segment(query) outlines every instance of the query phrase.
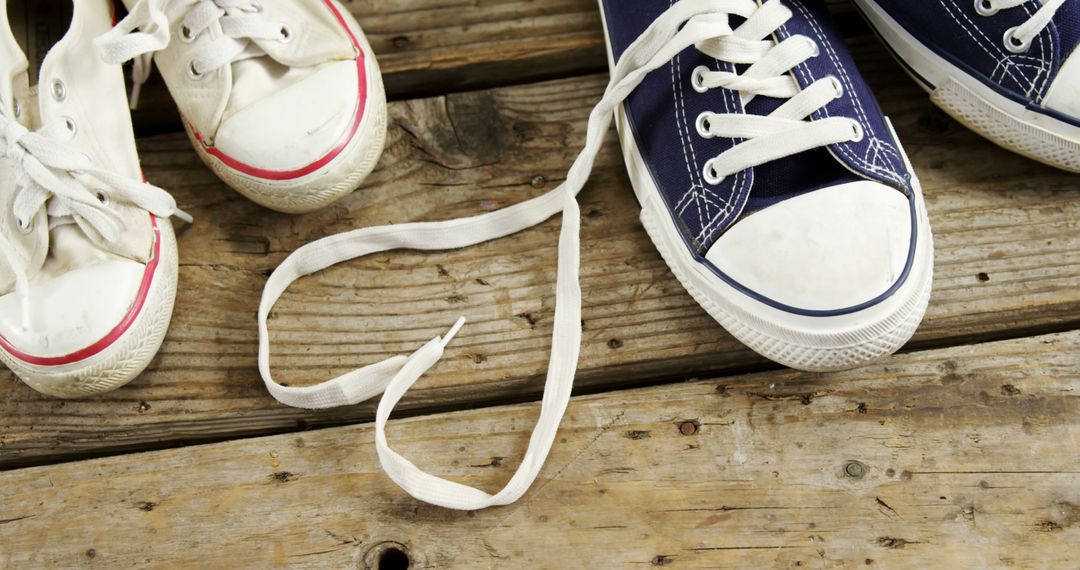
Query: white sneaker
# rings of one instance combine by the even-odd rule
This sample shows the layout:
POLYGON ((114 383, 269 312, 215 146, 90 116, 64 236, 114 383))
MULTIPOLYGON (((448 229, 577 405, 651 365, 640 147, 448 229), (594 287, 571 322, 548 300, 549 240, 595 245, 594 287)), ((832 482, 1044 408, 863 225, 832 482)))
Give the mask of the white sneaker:
POLYGON ((104 58, 114 64, 135 58, 135 85, 131 102, 136 105, 139 87, 148 77, 152 56, 182 114, 186 130, 203 161, 230 186, 259 204, 282 212, 299 213, 321 208, 352 192, 375 166, 385 141, 386 121, 385 97, 378 66, 360 26, 336 0, 124 0, 131 13, 97 42, 104 58))
MULTIPOLYGON (((130 117, 125 106, 124 82, 120 66, 103 63, 93 50, 92 39, 108 30, 113 21, 110 0, 75 1, 70 27, 40 62, 29 62, 8 21, 7 2, 0 14, 0 171, 0 358, 32 388, 53 396, 74 397, 115 389, 136 377, 157 353, 171 318, 177 281, 177 252, 169 216, 186 217, 167 192, 142 181, 130 117), (30 63, 40 70, 36 85, 30 85, 30 63)), ((16 27, 24 43, 42 40, 38 30, 27 40, 28 30, 16 27)), ((20 2, 15 11, 33 4, 20 2)))

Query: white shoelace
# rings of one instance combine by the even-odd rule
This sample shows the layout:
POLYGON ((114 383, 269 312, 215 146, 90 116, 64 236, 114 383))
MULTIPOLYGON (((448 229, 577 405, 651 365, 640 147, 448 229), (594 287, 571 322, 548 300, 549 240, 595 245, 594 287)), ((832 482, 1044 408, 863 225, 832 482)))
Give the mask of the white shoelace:
POLYGON ((293 34, 287 24, 271 21, 264 16, 258 2, 247 0, 139 0, 126 17, 111 30, 94 41, 107 63, 119 64, 134 59, 131 108, 136 109, 142 86, 148 78, 154 53, 167 47, 172 39, 170 30, 180 20, 180 41, 191 42, 216 23, 220 23, 223 34, 200 50, 187 65, 188 76, 194 81, 232 62, 265 55, 251 40, 274 40, 286 42, 291 40, 293 34))
MULTIPOLYGON (((1014 51, 1024 51, 1030 46, 1035 37, 1039 35, 1050 23, 1059 9, 1064 5, 1067 0, 1042 0, 1042 5, 1025 23, 1010 30, 1006 34, 1006 41, 1014 51)), ((977 4, 977 11, 984 16, 990 16, 1003 9, 1010 9, 1030 2, 1033 0, 980 0, 977 4)))
POLYGON ((376 413, 376 448, 388 476, 415 498, 448 508, 469 510, 512 503, 526 491, 543 466, 571 394, 581 342, 581 295, 579 285, 579 209, 575 197, 586 181, 616 108, 650 72, 668 63, 687 47, 695 45, 707 53, 753 65, 743 77, 705 75, 705 82, 737 82, 751 93, 794 96, 771 116, 713 115, 708 127, 713 136, 737 136, 748 139, 710 161, 718 177, 806 149, 849 140, 853 134, 850 120, 800 121, 836 95, 830 81, 797 94, 798 86, 782 76, 808 56, 806 40, 773 46, 763 39, 791 15, 777 0, 770 0, 760 9, 755 0, 683 0, 666 11, 627 49, 616 66, 603 97, 590 114, 585 145, 560 186, 543 195, 497 211, 466 218, 365 228, 327 237, 305 245, 287 257, 268 279, 258 311, 260 372, 270 393, 283 404, 313 409, 358 403, 384 392, 376 413), (552 346, 540 414, 520 466, 503 489, 494 495, 428 474, 390 448, 385 435, 386 422, 401 397, 438 359, 465 319, 460 319, 444 337, 436 337, 409 356, 396 356, 313 386, 287 387, 276 383, 271 376, 268 315, 282 293, 297 279, 347 260, 391 249, 441 250, 456 249, 507 236, 540 223, 561 211, 563 215, 558 247, 558 262, 552 346), (750 19, 736 30, 729 27, 729 14, 750 19))
MULTIPOLYGON (((159 217, 175 216, 190 223, 192 218, 177 207, 174 199, 168 192, 150 184, 130 179, 96 167, 86 155, 68 148, 65 143, 72 135, 73 124, 68 119, 57 119, 33 133, 21 124, 0 114, 0 142, 4 156, 15 164, 16 195, 12 208, 20 231, 30 231, 39 212, 45 208, 50 229, 66 224, 75 224, 93 240, 115 244, 126 227, 123 218, 110 208, 108 195, 88 188, 83 182, 89 178, 109 188, 112 196, 121 198, 159 217)), ((15 275, 15 291, 21 303, 23 327, 30 329, 29 286, 25 262, 19 258, 11 244, 0 233, 0 252, 15 275)))

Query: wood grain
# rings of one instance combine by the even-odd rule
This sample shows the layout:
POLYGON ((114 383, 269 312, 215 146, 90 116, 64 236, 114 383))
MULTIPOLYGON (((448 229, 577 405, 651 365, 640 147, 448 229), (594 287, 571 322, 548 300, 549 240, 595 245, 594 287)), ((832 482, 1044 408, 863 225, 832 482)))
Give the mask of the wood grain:
MULTIPOLYGON (((549 460, 532 490, 514 505, 472 513, 445 510, 420 503, 405 495, 380 472, 370 426, 353 426, 0 473, 0 566, 270 568, 375 568, 381 550, 400 548, 416 568, 527 568, 699 567, 1072 568, 1078 563, 1075 546, 1080 536, 1080 332, 912 353, 857 371, 831 375, 780 371, 579 397, 572 401, 549 460)), ((388 434, 397 449, 431 472, 494 491, 509 478, 526 444, 537 406, 518 405, 392 421, 388 434)))
MULTIPOLYGON (((38 395, 5 371, 0 379, 0 466, 11 467, 97 453, 111 453, 338 424, 371 418, 372 404, 315 413, 282 407, 268 396, 257 373, 255 312, 267 274, 292 250, 319 237, 362 226, 462 216, 507 205, 547 190, 559 181, 582 140, 585 117, 604 86, 600 76, 393 103, 388 146, 378 169, 360 191, 324 211, 294 217, 268 212, 237 196, 206 171, 180 135, 139 141, 149 179, 171 190, 198 222, 180 231, 181 283, 173 324, 161 353, 142 377, 124 389, 85 401, 61 401, 38 395)), ((511 237, 465 250, 432 254, 403 251, 353 261, 296 283, 277 305, 271 323, 275 376, 293 384, 312 383, 392 355, 408 353, 447 329, 460 314, 471 319, 445 356, 403 401, 403 410, 434 411, 533 399, 540 392, 550 341, 558 219, 511 237)), ((937 346, 1075 328, 1080 317, 1080 185, 1075 178, 996 148, 938 113, 876 44, 858 44, 855 49, 921 174, 936 236, 937 262, 933 299, 914 345, 937 346)), ((577 386, 579 393, 772 366, 731 338, 682 290, 642 231, 613 133, 582 196, 584 339, 577 386)))

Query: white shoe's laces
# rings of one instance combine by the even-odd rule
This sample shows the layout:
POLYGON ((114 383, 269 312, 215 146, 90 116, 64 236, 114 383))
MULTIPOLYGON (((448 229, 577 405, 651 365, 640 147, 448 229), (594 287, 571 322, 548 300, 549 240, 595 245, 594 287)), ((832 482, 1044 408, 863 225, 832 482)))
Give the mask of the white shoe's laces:
POLYGON ((180 22, 180 41, 192 42, 216 23, 220 23, 223 34, 199 50, 187 64, 187 73, 190 79, 198 81, 207 74, 235 61, 262 56, 266 53, 250 40, 275 40, 285 42, 292 40, 292 32, 287 24, 271 21, 263 15, 260 3, 249 0, 139 0, 127 16, 111 30, 94 41, 106 62, 117 64, 134 59, 131 105, 133 109, 137 106, 141 87, 149 77, 153 54, 167 47, 172 39, 171 31, 176 22, 180 22))
POLYGON ((590 113, 585 145, 571 167, 564 183, 546 194, 494 212, 461 219, 371 227, 327 237, 301 247, 286 259, 268 279, 258 311, 260 372, 271 394, 284 404, 307 408, 322 408, 353 404, 383 393, 376 415, 376 446, 384 471, 405 490, 420 500, 450 508, 470 510, 511 503, 521 496, 535 479, 549 451, 571 393, 581 342, 581 296, 579 284, 579 209, 575 197, 586 182, 616 108, 649 72, 665 65, 686 48, 695 45, 707 53, 732 61, 754 64, 742 77, 723 74, 703 75, 704 85, 737 85, 749 99, 754 93, 793 98, 770 116, 710 115, 707 129, 711 136, 736 136, 749 139, 711 160, 710 169, 718 177, 807 149, 848 140, 853 136, 852 122, 845 119, 801 120, 836 96, 829 81, 801 92, 785 73, 812 53, 806 40, 793 39, 778 46, 764 39, 791 14, 775 0, 760 8, 755 0, 683 0, 666 11, 625 51, 614 70, 603 97, 590 113), (540 415, 521 464, 506 486, 494 495, 428 474, 389 448, 384 427, 395 405, 419 377, 439 360, 445 347, 464 321, 460 319, 446 336, 435 338, 408 357, 397 356, 310 387, 287 387, 276 383, 271 376, 268 314, 289 285, 297 279, 350 259, 392 249, 443 250, 460 248, 506 236, 538 224, 561 211, 563 216, 558 248, 558 263, 552 345, 540 415), (749 18, 737 31, 729 27, 729 14, 749 18))
MULTIPOLYGON (((159 217, 175 216, 190 223, 193 218, 178 208, 172 196, 164 190, 144 182, 132 180, 95 166, 85 154, 70 149, 65 143, 72 135, 74 124, 68 119, 57 119, 33 133, 21 124, 0 114, 0 143, 4 157, 13 162, 16 193, 12 208, 19 230, 28 233, 40 211, 45 208, 50 229, 67 224, 75 224, 92 239, 106 243, 115 243, 126 228, 123 218, 110 208, 111 196, 121 198, 159 217), (92 180, 108 188, 109 194, 93 190, 85 184, 92 180)), ((29 289, 26 262, 19 257, 14 247, 0 233, 0 251, 15 275, 15 291, 21 303, 23 326, 29 328, 29 289)))
MULTIPOLYGON (((1015 52, 1026 51, 1033 41, 1050 23, 1059 9, 1065 4, 1066 0, 1042 0, 1042 6, 1023 24, 1007 31, 1005 35, 1006 47, 1015 52)), ((976 4, 976 11, 983 16, 990 16, 1003 9, 1014 8, 1028 3, 1034 0, 978 0, 976 4)))

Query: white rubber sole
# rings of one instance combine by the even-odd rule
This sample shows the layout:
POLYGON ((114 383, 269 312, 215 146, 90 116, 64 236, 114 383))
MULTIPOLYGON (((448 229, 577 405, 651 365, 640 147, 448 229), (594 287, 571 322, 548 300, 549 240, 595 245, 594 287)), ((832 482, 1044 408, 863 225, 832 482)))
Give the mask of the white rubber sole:
POLYGON ((620 108, 616 118, 623 152, 634 191, 642 207, 641 220, 649 236, 680 283, 710 315, 743 344, 769 359, 792 368, 814 371, 827 371, 848 369, 868 364, 895 352, 911 338, 925 314, 931 292, 933 272, 933 250, 932 235, 919 186, 916 181, 918 226, 917 249, 910 275, 894 294, 875 305, 854 313, 828 317, 803 316, 777 309, 748 296, 726 283, 696 259, 687 248, 662 200, 649 172, 639 155, 624 114, 620 108))
POLYGON ((1032 110, 1000 94, 935 53, 913 36, 872 0, 855 0, 856 4, 877 33, 901 61, 919 84, 931 94, 931 100, 940 108, 962 124, 1002 147, 1046 164, 1080 174, 1080 128, 1044 114, 1032 110))
POLYGON ((174 306, 177 286, 178 264, 176 241, 170 220, 157 218, 160 243, 160 260, 144 305, 136 319, 124 334, 104 350, 84 360, 59 366, 40 366, 27 363, 0 349, 0 360, 33 389, 48 395, 63 398, 83 397, 116 389, 132 381, 147 367, 159 350, 169 326, 174 306))
POLYGON ((368 79, 366 107, 362 121, 347 147, 327 165, 317 171, 299 178, 278 181, 260 178, 235 170, 207 152, 186 123, 185 128, 197 153, 205 164, 225 183, 249 199, 267 208, 286 213, 305 213, 324 207, 353 192, 376 166, 385 142, 387 126, 387 114, 385 93, 378 63, 357 22, 343 6, 335 2, 364 50, 366 75, 368 79))

